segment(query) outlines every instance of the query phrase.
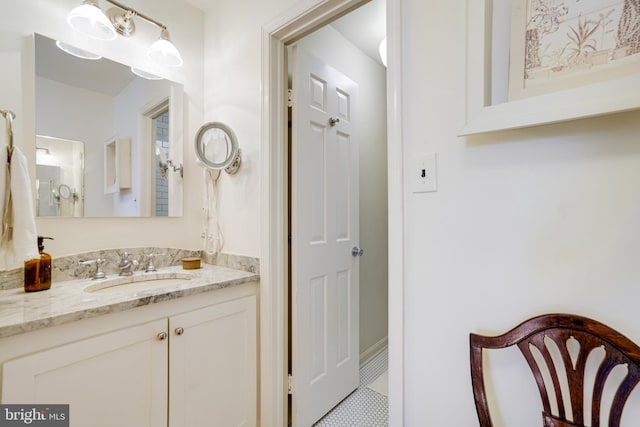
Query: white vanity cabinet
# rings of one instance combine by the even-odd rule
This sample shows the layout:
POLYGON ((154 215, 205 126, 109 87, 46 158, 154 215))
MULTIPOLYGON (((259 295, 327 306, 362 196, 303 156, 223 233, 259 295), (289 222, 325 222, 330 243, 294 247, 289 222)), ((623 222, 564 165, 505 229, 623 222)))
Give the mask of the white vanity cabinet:
POLYGON ((255 295, 175 316, 169 319, 170 330, 169 353, 169 427, 215 426, 254 427, 256 423, 257 390, 256 307, 255 295))
POLYGON ((76 427, 89 426, 168 426, 172 427, 211 426, 255 426, 257 409, 257 337, 255 284, 246 284, 234 288, 222 289, 40 330, 0 339, 0 361, 2 365, 2 403, 41 404, 70 403, 70 425, 76 427))
POLYGON ((166 426, 166 408, 168 361, 167 343, 157 340, 156 335, 166 329, 166 319, 152 322, 66 344, 14 359, 3 364, 3 403, 36 404, 70 404, 70 414, 71 426, 166 426))

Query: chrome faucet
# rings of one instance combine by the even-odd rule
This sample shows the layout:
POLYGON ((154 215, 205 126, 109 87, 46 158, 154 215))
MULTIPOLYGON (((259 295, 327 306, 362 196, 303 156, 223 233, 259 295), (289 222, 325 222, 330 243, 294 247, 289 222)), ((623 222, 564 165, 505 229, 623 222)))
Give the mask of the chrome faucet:
POLYGON ((119 276, 129 276, 133 275, 133 271, 140 263, 136 260, 129 260, 129 252, 123 252, 120 263, 118 265, 119 270, 120 268, 119 276))
POLYGON ((96 264, 97 268, 96 272, 92 278, 93 280, 106 278, 106 276, 102 269, 102 264, 107 260, 102 258, 98 258, 94 260, 80 261, 77 263, 80 265, 89 265, 96 264))

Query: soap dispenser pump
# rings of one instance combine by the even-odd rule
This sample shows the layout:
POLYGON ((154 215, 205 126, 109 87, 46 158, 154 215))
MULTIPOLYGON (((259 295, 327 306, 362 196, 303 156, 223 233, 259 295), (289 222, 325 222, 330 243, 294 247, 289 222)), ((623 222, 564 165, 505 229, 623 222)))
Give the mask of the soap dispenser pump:
POLYGON ((50 237, 38 236, 38 247, 40 255, 39 258, 36 258, 26 261, 24 267, 24 288, 26 292, 32 292, 46 290, 51 287, 51 256, 44 252, 44 239, 54 240, 50 237))

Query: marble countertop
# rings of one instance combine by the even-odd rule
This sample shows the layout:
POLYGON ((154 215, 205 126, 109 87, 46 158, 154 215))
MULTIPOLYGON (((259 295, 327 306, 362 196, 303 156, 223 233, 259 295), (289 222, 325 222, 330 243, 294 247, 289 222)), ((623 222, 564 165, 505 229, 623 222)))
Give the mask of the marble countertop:
POLYGON ((27 293, 21 288, 0 291, 0 338, 110 313, 116 312, 222 288, 259 280, 259 274, 212 265, 203 264, 202 268, 195 270, 183 270, 181 266, 164 267, 153 273, 135 272, 133 276, 123 277, 113 275, 101 280, 79 279, 53 283, 51 289, 39 292, 27 293))

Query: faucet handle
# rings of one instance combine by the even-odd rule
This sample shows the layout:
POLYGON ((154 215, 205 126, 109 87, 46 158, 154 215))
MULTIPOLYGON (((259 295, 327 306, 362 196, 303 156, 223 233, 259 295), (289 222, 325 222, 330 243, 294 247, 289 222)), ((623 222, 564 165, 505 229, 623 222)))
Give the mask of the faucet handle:
POLYGON ((131 254, 127 252, 123 252, 121 256, 121 264, 128 262, 131 262, 134 267, 137 267, 139 263, 138 260, 134 259, 130 260, 130 258, 131 254))
POLYGON ((162 256, 166 255, 164 253, 156 254, 152 252, 153 253, 145 254, 146 261, 146 265, 145 272, 153 272, 157 271, 153 261, 154 258, 158 256, 162 256))
POLYGON ((102 264, 107 260, 103 258, 96 258, 98 259, 82 261, 84 260, 82 260, 77 263, 80 265, 91 265, 95 264, 97 266, 97 270, 93 277, 92 278, 93 280, 106 278, 106 276, 102 269, 102 264))
POLYGON ((133 271, 138 267, 139 263, 136 259, 130 260, 129 258, 130 254, 127 252, 123 252, 121 256, 121 260, 118 266, 120 270, 119 276, 129 276, 133 275, 133 271))
POLYGON ((144 270, 146 274, 154 271, 156 271, 156 267, 152 260, 156 257, 161 256, 167 255, 164 253, 160 253, 158 254, 151 252, 149 253, 144 255, 144 256, 146 260, 146 266, 144 270))

